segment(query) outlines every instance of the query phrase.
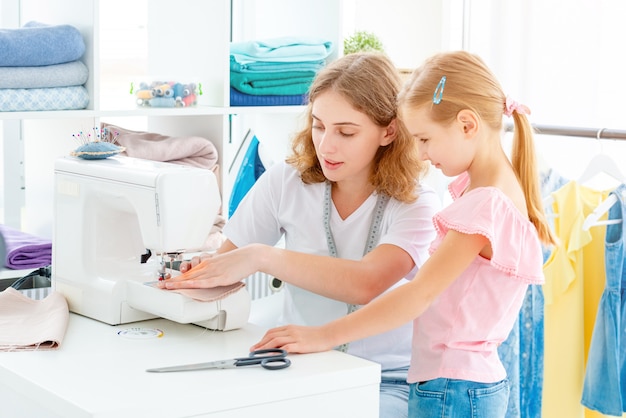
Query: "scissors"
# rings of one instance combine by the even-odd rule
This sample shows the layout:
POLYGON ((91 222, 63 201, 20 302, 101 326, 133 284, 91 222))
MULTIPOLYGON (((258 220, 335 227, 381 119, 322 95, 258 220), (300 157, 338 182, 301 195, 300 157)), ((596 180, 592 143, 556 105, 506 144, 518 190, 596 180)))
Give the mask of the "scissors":
POLYGON ((287 357, 287 352, 282 349, 263 349, 253 351, 246 357, 236 358, 209 362, 157 368, 147 369, 146 372, 168 372, 187 371, 213 369, 225 369, 259 364, 264 368, 268 370, 277 370, 286 368, 290 366, 291 362, 287 357))

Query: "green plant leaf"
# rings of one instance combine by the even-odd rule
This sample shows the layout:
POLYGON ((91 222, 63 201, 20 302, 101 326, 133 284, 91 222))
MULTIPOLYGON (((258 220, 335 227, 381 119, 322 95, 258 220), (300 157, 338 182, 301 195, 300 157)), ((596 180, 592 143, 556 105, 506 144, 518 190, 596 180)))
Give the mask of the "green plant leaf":
POLYGON ((374 33, 366 31, 357 31, 352 35, 344 39, 344 55, 346 55, 357 52, 370 52, 374 51, 379 52, 384 52, 384 47, 381 41, 374 33))

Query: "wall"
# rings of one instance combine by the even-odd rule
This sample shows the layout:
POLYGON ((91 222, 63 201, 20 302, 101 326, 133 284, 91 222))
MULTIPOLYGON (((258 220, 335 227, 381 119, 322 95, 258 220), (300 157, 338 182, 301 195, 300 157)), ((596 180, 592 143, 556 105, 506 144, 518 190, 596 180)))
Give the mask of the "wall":
MULTIPOLYGON (((440 2, 419 2, 404 0, 387 0, 383 8, 377 0, 343 0, 341 13, 330 13, 336 0, 330 0, 300 12, 316 18, 280 23, 280 16, 269 12, 292 3, 278 0, 266 0, 271 7, 256 7, 252 0, 234 0, 234 13, 246 11, 245 17, 233 24, 233 39, 238 40, 291 33, 316 33, 311 21, 324 21, 326 26, 319 29, 333 38, 347 36, 357 30, 371 30, 379 35, 390 56, 400 68, 413 68, 435 51, 465 47, 483 56, 496 73, 506 91, 532 109, 531 121, 535 123, 603 128, 626 129, 622 99, 626 93, 626 84, 620 59, 621 40, 626 39, 626 27, 618 21, 626 12, 626 4, 619 0, 601 0, 592 3, 585 0, 546 2, 538 0, 513 3, 494 1, 445 0, 440 2)), ((49 170, 44 155, 52 153, 64 153, 75 145, 68 138, 52 137, 42 122, 32 120, 26 128, 38 139, 25 144, 28 165, 17 170, 0 167, 0 188, 7 175, 24 174, 27 205, 26 230, 47 235, 50 228, 37 219, 52 191, 41 180, 49 170)), ((537 147, 544 162, 568 178, 578 178, 594 154, 608 153, 618 161, 626 161, 626 141, 537 136, 537 147)), ((233 143, 239 141, 252 125, 274 160, 286 153, 286 144, 299 122, 296 113, 254 115, 233 115, 233 143)), ((114 42, 129 42, 129 37, 118 37, 131 26, 141 27, 144 16, 135 9, 126 9, 122 14, 107 16, 102 25, 102 55, 109 58, 99 64, 106 79, 115 80, 116 66, 120 65, 119 49, 114 42)), ((0 26, 16 27, 17 23, 9 20, 15 13, 10 9, 16 2, 0 0, 0 26)), ((443 199, 447 198, 446 179, 435 169, 427 182, 435 186, 443 199)), ((145 129, 144 122, 125 118, 124 123, 131 129, 145 129)), ((137 74, 148 71, 140 65, 146 57, 136 57, 137 74)), ((88 129, 92 121, 87 119, 83 126, 88 129)), ((141 34, 131 42, 141 43, 141 34)), ((117 80, 126 87, 128 80, 117 80)), ((103 87, 102 96, 106 96, 107 88, 103 87)), ((2 140, 0 128, 0 145, 6 146, 2 140)), ((0 213, 5 203, 0 201, 0 213)), ((121 74, 129 74, 126 67, 121 74)))
POLYGON ((445 6, 449 1, 425 1, 387 0, 382 8, 379 0, 344 0, 344 22, 343 34, 345 38, 357 31, 365 30, 375 33, 380 39, 387 53, 397 66, 401 68, 413 68, 428 56, 442 48, 444 40, 444 15, 446 11, 445 6))
MULTIPOLYGON (((622 21, 626 11, 626 3, 620 0, 597 0, 551 1, 531 0, 523 2, 501 2, 497 0, 470 1, 467 48, 482 56, 498 77, 507 94, 532 108, 531 121, 536 124, 626 130, 623 99, 626 94, 626 82, 622 72, 626 68, 621 52, 626 34, 626 27, 622 21)), ((626 156, 626 141, 538 135, 536 139, 537 149, 545 165, 553 168, 566 178, 578 179, 595 154, 606 153, 623 166, 626 156)), ((615 180, 608 178, 603 182, 599 182, 595 185, 601 188, 615 186, 615 180)), ((626 173, 626 166, 621 171, 626 173)))

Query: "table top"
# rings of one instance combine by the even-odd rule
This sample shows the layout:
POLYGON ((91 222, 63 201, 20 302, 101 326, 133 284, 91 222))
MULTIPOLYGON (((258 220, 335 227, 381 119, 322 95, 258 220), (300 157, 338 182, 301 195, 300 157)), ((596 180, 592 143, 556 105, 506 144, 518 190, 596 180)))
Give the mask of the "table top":
POLYGON ((302 355, 289 355, 293 365, 286 369, 271 371, 259 367, 168 373, 147 373, 146 369, 164 366, 211 361, 248 355, 251 346, 263 336, 264 329, 250 323, 240 329, 225 332, 208 330, 199 326, 179 324, 165 319, 156 319, 129 324, 113 326, 71 313, 65 337, 58 349, 50 351, 0 352, 0 380, 22 394, 35 399, 58 414, 65 417, 90 415, 119 417, 156 416, 187 416, 290 399, 380 382, 380 366, 376 363, 335 351, 302 355))

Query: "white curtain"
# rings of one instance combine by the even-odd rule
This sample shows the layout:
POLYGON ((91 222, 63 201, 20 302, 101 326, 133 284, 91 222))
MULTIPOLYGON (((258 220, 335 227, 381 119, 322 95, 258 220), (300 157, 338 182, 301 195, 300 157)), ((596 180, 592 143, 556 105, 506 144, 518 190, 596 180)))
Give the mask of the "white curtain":
MULTIPOLYGON (((626 129, 626 2, 619 0, 528 0, 521 2, 503 2, 499 0, 460 0, 455 3, 464 7, 466 15, 463 47, 482 56, 498 77, 506 93, 532 109, 531 122, 537 124, 594 128, 626 129)), ((537 147, 543 159, 565 177, 576 179, 582 173, 590 157, 598 153, 607 153, 618 161, 626 161, 626 141, 538 136, 537 147)))
POLYGON ((481 55, 496 73, 507 91, 519 100, 532 104, 533 122, 571 126, 599 126, 616 128, 625 127, 626 65, 626 2, 619 0, 526 0, 522 2, 503 2, 499 0, 466 0, 465 4, 469 14, 468 49, 481 55))

